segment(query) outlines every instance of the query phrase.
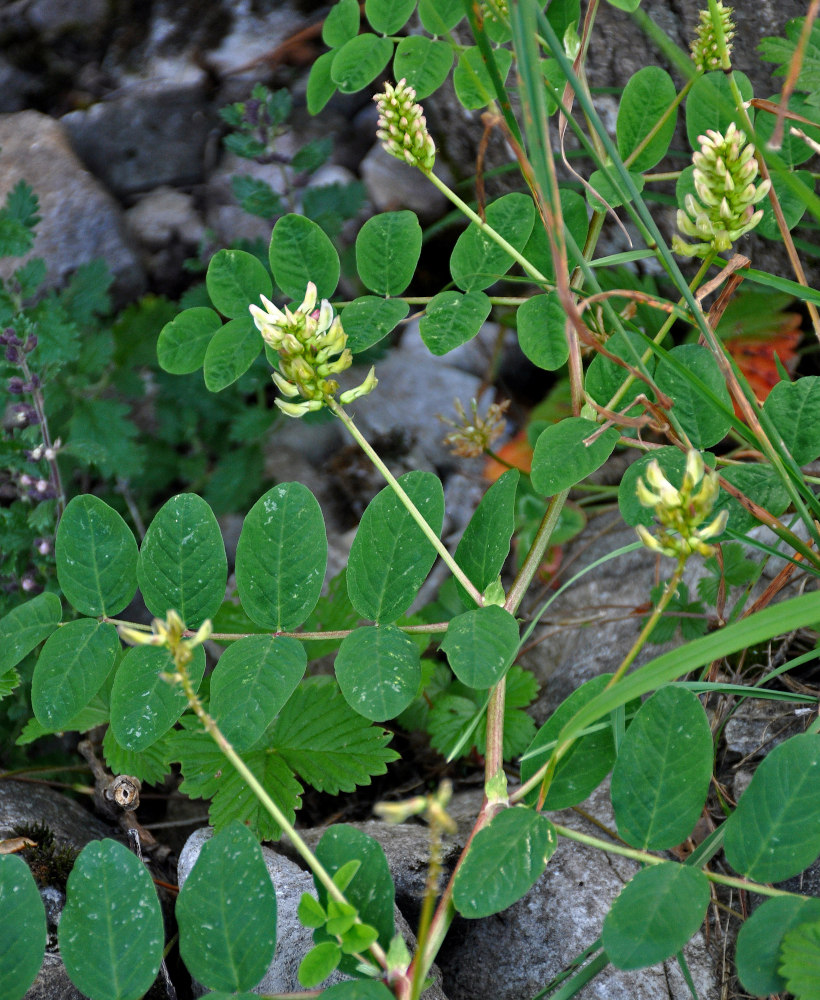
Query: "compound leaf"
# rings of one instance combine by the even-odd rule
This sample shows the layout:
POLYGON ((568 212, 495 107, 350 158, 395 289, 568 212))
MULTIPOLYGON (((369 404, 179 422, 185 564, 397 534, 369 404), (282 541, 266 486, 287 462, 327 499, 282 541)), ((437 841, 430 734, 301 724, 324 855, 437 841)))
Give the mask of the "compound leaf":
POLYGON ((42 641, 50 636, 60 623, 62 616, 62 606, 56 594, 46 592, 15 608, 0 620, 0 675, 4 674, 17 664, 42 641))
POLYGON ((404 291, 414 275, 421 249, 422 231, 414 211, 383 212, 368 220, 363 226, 356 239, 356 264, 362 282, 371 290, 381 295, 390 296, 400 295, 404 291))
MULTIPOLYGON (((451 256, 450 267, 453 279, 459 288, 467 292, 482 290, 493 284, 510 269, 514 262, 508 252, 481 230, 475 222, 458 239, 451 256)), ((532 233, 535 217, 535 208, 531 197, 522 193, 513 192, 495 200, 486 207, 486 222, 517 251, 522 251, 532 233)))
POLYGON ((147 531, 141 546, 137 574, 140 590, 147 606, 153 615, 164 618, 170 608, 176 610, 187 626, 195 628, 217 613, 224 597, 227 578, 227 561, 220 528, 209 505, 197 495, 188 493, 178 495, 167 501, 155 516, 147 531))
POLYGON ((393 43, 391 39, 378 36, 368 32, 363 32, 345 43, 337 52, 331 64, 330 71, 331 78, 342 93, 354 93, 364 88, 380 74, 393 54, 393 43))
POLYGON ((343 697, 355 711, 373 721, 392 719, 403 711, 417 694, 421 678, 420 658, 418 648, 411 638, 392 625, 357 628, 343 639, 336 658, 335 672, 343 697))
MULTIPOLYGON (((616 129, 619 154, 626 161, 659 123, 676 98, 676 88, 669 74, 658 66, 647 66, 635 73, 630 79, 624 89, 619 106, 616 129)), ((673 109, 651 138, 628 166, 635 171, 645 171, 655 166, 665 155, 674 134, 676 122, 676 109, 673 109)))
POLYGON ((519 344, 524 355, 539 368, 550 371, 558 370, 567 360, 569 355, 569 347, 565 331, 566 315, 557 293, 540 294, 530 297, 517 310, 517 327, 519 344))
POLYGON ((91 700, 100 688, 113 667, 120 646, 115 626, 85 618, 65 624, 47 640, 36 663, 32 680, 32 708, 37 719, 43 726, 55 731, 67 725, 91 700))
POLYGON ((164 931, 161 911, 152 880, 143 862, 124 846, 110 839, 90 842, 81 852, 68 878, 65 905, 59 923, 60 952, 71 980, 82 993, 96 1000, 139 1000, 154 982, 162 956, 164 931))
POLYGON ((206 275, 206 285, 209 296, 216 310, 230 319, 246 319, 249 315, 249 305, 253 303, 258 305, 262 294, 269 297, 273 291, 270 277, 264 266, 257 257, 245 251, 234 249, 222 249, 211 258, 206 275))
MULTIPOLYGON (((509 552, 510 544, 515 525, 515 500, 517 487, 520 476, 518 470, 511 469, 504 472, 486 492, 467 525, 455 551, 455 561, 481 593, 499 576, 509 552)), ((471 607, 474 603, 459 583, 458 587, 461 599, 471 607)))
POLYGON ((813 734, 802 734, 793 737, 773 749, 759 765, 752 780, 726 824, 724 847, 727 858, 735 870, 756 881, 765 882, 781 881, 799 873, 814 861, 820 852, 820 781, 816 778, 820 770, 820 742, 813 734))
POLYGON ((363 351, 377 343, 387 336, 408 313, 410 308, 407 303, 399 299, 385 299, 378 296, 365 295, 355 299, 344 308, 342 315, 343 328, 348 337, 347 346, 353 354, 363 351))
POLYGON ((303 300, 308 282, 312 281, 316 286, 319 299, 328 298, 334 293, 339 280, 340 268, 339 256, 327 235, 315 222, 294 213, 280 217, 274 226, 271 238, 269 252, 270 265, 276 282, 286 296, 299 302, 303 300))
POLYGON ((157 359, 161 367, 172 374, 186 374, 196 371, 203 365, 208 344, 213 336, 222 325, 219 315, 213 310, 206 307, 193 307, 183 311, 162 328, 157 343, 157 359))
POLYGON ((504 810, 494 817, 490 824, 479 831, 474 838, 464 861, 457 873, 453 890, 453 899, 459 914, 469 918, 478 918, 501 912, 521 898, 533 886, 544 870, 557 845, 557 838, 553 825, 546 818, 526 807, 515 807, 504 810))
POLYGON ((533 486, 537 492, 548 496, 553 495, 581 481, 603 464, 612 452, 619 438, 619 433, 614 427, 601 432, 601 428, 592 421, 582 417, 570 417, 548 427, 538 436, 533 455, 531 477, 533 486))
POLYGON ((180 953, 188 969, 195 978, 209 988, 229 990, 250 990, 265 974, 275 951, 277 910, 275 891, 258 843, 252 833, 239 822, 233 821, 205 843, 177 898, 176 913, 180 937, 180 953))
POLYGON ((218 392, 237 381, 250 367, 262 350, 263 344, 261 336, 246 310, 246 315, 230 320, 215 333, 208 344, 204 358, 203 371, 205 384, 209 391, 218 392))
POLYGON ((451 619, 446 635, 441 646, 455 675, 463 684, 476 689, 486 689, 496 684, 503 677, 517 652, 519 640, 519 629, 515 618, 505 609, 495 605, 490 605, 468 611, 451 619))
MULTIPOLYGON (((435 561, 437 553, 392 488, 387 486, 373 499, 364 512, 351 549, 347 574, 347 586, 351 602, 361 616, 378 622, 392 622, 408 609, 435 561)), ((440 534, 444 513, 444 497, 441 482, 434 474, 415 470, 400 477, 398 482, 436 534, 440 534)))
POLYGON ((764 410, 773 422, 785 445, 798 465, 804 465, 820 456, 820 437, 817 433, 817 428, 820 424, 820 376, 804 376, 793 382, 781 381, 774 386, 764 402, 764 410))
POLYGON ((694 447, 698 449, 708 448, 723 439, 731 426, 732 401, 725 380, 712 354, 706 347, 696 344, 686 344, 673 348, 669 353, 669 358, 676 360, 677 366, 664 357, 658 364, 655 375, 656 385, 673 400, 674 413, 694 447), (710 400, 706 398, 701 390, 685 373, 689 373, 699 379, 724 406, 720 409, 710 400))
POLYGON ((133 597, 137 586, 136 570, 138 553, 134 536, 120 515, 99 498, 92 495, 83 495, 72 498, 61 517, 56 536, 55 547, 58 581, 67 600, 82 614, 89 616, 114 616, 124 609, 133 597))
POLYGON ((442 40, 434 40, 421 35, 411 35, 401 39, 395 53, 393 67, 396 79, 404 79, 416 92, 417 99, 422 100, 437 90, 447 77, 453 63, 453 51, 449 44, 442 40))
POLYGON ((431 353, 437 356, 441 356, 469 341, 476 336, 490 313, 491 307, 490 299, 481 291, 475 291, 464 294, 449 290, 437 294, 428 303, 424 314, 419 321, 419 331, 423 341, 431 353))
POLYGON ((689 836, 703 808, 712 774, 713 748, 710 726, 702 705, 695 695, 682 688, 667 686, 659 690, 642 705, 622 740, 613 772, 611 794, 619 834, 630 844, 643 849, 659 850, 671 848, 689 836))
POLYGON ((3 947, 0 951, 0 981, 3 985, 3 995, 6 1000, 22 1000, 41 968, 46 942, 46 916, 38 888, 26 863, 14 854, 1 854, 0 859, 0 911, 3 915, 3 947))
POLYGON ((289 631, 302 624, 316 605, 322 588, 327 562, 327 541, 321 509, 308 487, 296 482, 275 485, 254 504, 243 523, 236 554, 236 578, 240 599, 247 614, 258 625, 278 631, 289 631))
POLYGON ((233 642, 223 653, 211 677, 210 692, 210 711, 228 740, 240 751, 254 744, 292 694, 305 673, 307 658, 304 648, 298 639, 260 635, 246 637, 233 642))
POLYGON ((627 970, 642 968, 658 963, 677 953, 700 927, 710 900, 709 882, 704 873, 691 866, 667 862, 643 869, 636 874, 618 896, 604 921, 602 932, 602 941, 608 957, 617 968, 627 970))

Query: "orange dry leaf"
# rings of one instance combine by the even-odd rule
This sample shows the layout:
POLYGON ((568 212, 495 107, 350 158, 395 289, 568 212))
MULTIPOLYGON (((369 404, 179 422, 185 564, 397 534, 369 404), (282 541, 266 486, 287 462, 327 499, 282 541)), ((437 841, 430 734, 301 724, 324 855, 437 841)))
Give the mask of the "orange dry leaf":
POLYGON ((521 430, 500 448, 496 449, 496 453, 507 465, 490 458, 486 461, 483 472, 484 478, 493 483, 511 466, 529 474, 532 462, 533 450, 527 438, 526 430, 521 430))

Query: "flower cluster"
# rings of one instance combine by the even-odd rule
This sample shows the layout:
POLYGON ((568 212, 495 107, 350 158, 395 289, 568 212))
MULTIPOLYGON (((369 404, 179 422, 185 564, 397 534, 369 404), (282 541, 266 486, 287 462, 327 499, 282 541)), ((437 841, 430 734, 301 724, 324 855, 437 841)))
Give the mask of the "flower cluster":
POLYGON ((477 457, 485 453, 496 440, 503 434, 506 424, 505 414, 509 406, 509 400, 500 403, 491 403, 483 417, 479 414, 476 399, 471 400, 471 416, 468 416, 460 400, 455 398, 454 407, 461 422, 457 423, 438 414, 438 419, 455 429, 443 439, 444 445, 450 449, 452 453, 461 457, 477 457))
MULTIPOLYGON (((696 68, 700 73, 722 69, 721 51, 710 10, 700 11, 696 37, 690 45, 692 58, 696 68)), ((731 55, 731 42, 735 33, 735 26, 731 18, 732 8, 727 8, 721 0, 717 0, 717 9, 720 20, 724 44, 727 52, 731 55)))
POLYGON ((746 135, 731 122, 725 134, 712 130, 699 137, 700 148, 693 156, 695 186, 697 198, 690 194, 685 198, 685 209, 677 212, 677 226, 684 235, 695 238, 700 241, 690 245, 676 235, 672 241, 672 250, 683 256, 705 256, 713 251, 727 251, 735 240, 755 227, 763 216, 762 210, 755 211, 754 206, 765 197, 771 186, 769 179, 755 185, 758 168, 753 144, 746 144, 746 135))
MULTIPOLYGON (((347 370, 352 365, 352 354, 346 346, 347 338, 340 320, 327 300, 323 300, 316 310, 317 288, 309 281, 304 300, 294 312, 287 308, 282 311, 262 295, 263 309, 253 304, 249 307, 255 323, 267 345, 278 353, 280 370, 271 376, 285 400, 277 399, 276 404, 287 416, 300 417, 308 412, 320 410, 338 392, 338 381, 329 377, 347 370)), ((376 385, 375 371, 372 367, 364 383, 339 395, 339 403, 346 404, 372 391, 376 385)))
POLYGON ((639 476, 636 492, 642 506, 653 508, 660 527, 657 535, 653 535, 644 525, 638 525, 636 530, 642 542, 653 551, 676 558, 686 558, 696 551, 707 558, 715 550, 706 541, 722 533, 725 527, 729 512, 723 510, 707 525, 701 526, 711 513, 719 491, 718 475, 714 472, 706 473, 702 457, 698 451, 690 450, 687 454, 685 470, 681 487, 677 489, 666 479, 657 461, 652 459, 646 470, 646 482, 639 476))
POLYGON ((377 135, 386 151, 410 165, 426 172, 432 171, 435 161, 435 146, 429 134, 422 107, 415 103, 417 92, 402 79, 394 87, 385 81, 385 92, 374 96, 379 112, 377 135))

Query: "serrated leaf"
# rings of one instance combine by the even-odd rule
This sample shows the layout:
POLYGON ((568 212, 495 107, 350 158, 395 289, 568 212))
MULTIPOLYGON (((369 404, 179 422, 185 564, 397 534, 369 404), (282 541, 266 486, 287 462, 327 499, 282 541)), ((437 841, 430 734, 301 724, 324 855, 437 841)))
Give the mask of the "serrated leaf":
MULTIPOLYGON (((510 549, 510 543, 515 526, 515 498, 520 475, 518 470, 511 469, 504 472, 486 492, 472 516, 459 542, 454 555, 455 561, 481 593, 499 576, 510 549)), ((462 600, 469 606, 475 604, 459 583, 458 587, 462 600)))
MULTIPOLYGON (((675 100, 677 91, 673 81, 666 71, 656 66, 646 66, 631 77, 623 91, 619 106, 616 128, 618 150, 622 159, 626 161, 644 140, 656 127, 675 100)), ((676 108, 668 116, 639 154, 628 165, 631 170, 638 172, 649 170, 661 160, 667 151, 675 130, 676 122, 676 108)))
POLYGON ((219 251, 211 258, 206 275, 206 286, 213 305, 221 313, 230 319, 245 319, 249 317, 249 304, 259 304, 260 295, 270 296, 272 292, 272 284, 267 271, 257 257, 244 251, 233 249, 224 249, 219 251))
POLYGON ((62 616, 61 602, 55 594, 46 592, 15 608, 0 620, 0 674, 4 675, 15 666, 42 641, 48 638, 60 623, 62 616))
POLYGON ((786 988, 795 996, 796 1000, 811 1000, 820 994, 820 920, 813 923, 802 923, 788 932, 784 937, 782 942, 780 972, 786 983, 786 988))
POLYGON ((161 367, 172 374, 188 374, 202 367, 208 345, 212 337, 221 326, 221 319, 214 310, 204 307, 193 307, 182 312, 162 328, 157 343, 157 359, 161 367))
MULTIPOLYGON (((598 787, 612 768, 617 757, 611 724, 606 723, 595 731, 578 738, 557 764, 542 808, 546 810, 559 810, 579 804, 598 787)), ((544 765, 565 723, 574 716, 581 706, 596 696, 606 687, 611 675, 605 674, 593 678, 582 685, 564 700, 537 732, 521 763, 521 782, 526 782, 544 765)), ((538 798, 538 789, 534 789, 525 800, 533 806, 538 798)))
POLYGON ((407 210, 381 213, 369 219, 360 230, 355 243, 357 269, 362 282, 372 291, 385 296, 394 296, 402 294, 414 275, 421 249, 422 233, 416 213, 407 210))
POLYGON ((358 297, 346 306, 341 315, 344 330, 348 337, 347 346, 354 355, 376 344, 389 334, 407 315, 410 309, 409 304, 398 299, 386 299, 376 296, 367 295, 358 297))
POLYGON ((180 891, 176 905, 180 953, 191 975, 208 988, 231 990, 248 990, 256 986, 267 970, 275 951, 277 911, 275 891, 259 846, 252 833, 238 822, 232 822, 203 844, 200 854, 180 891))
POLYGON ((9 668, 4 672, 0 674, 0 699, 4 698, 14 690, 20 683, 20 674, 13 668, 9 668))
POLYGON ((533 452, 531 479, 534 489, 540 494, 551 496, 580 482, 603 464, 612 452, 619 439, 619 432, 613 427, 601 432, 600 426, 583 417, 570 417, 548 427, 539 435, 533 452))
MULTIPOLYGON (((465 109, 472 110, 486 107, 496 99, 495 90, 478 45, 462 50, 453 74, 453 82, 457 98, 465 109)), ((496 48, 493 53, 502 83, 506 80, 512 61, 512 54, 508 49, 496 48)), ((460 11, 463 17, 464 11, 463 4, 460 11)))
POLYGON ((58 579, 66 599, 82 614, 90 616, 114 616, 125 608, 136 592, 137 545, 133 535, 120 515, 95 495, 83 495, 72 499, 64 511, 56 534, 55 549, 58 579))
POLYGON ((330 48, 337 48, 358 34, 360 22, 360 13, 358 0, 337 0, 329 12, 322 25, 322 41, 330 48))
POLYGON ((335 663, 335 674, 344 698, 356 712, 373 721, 381 721, 394 718, 408 706, 417 693, 421 679, 419 652, 415 643, 399 629, 391 625, 358 628, 343 638, 335 663))
POLYGON ((152 880, 143 862, 124 846, 111 839, 89 843, 81 852, 68 878, 65 905, 60 918, 59 931, 60 952, 71 980, 82 993, 96 1000, 139 1000, 154 981, 161 961, 164 938, 162 915, 152 880))
POLYGON ((113 399, 78 396, 71 400, 72 411, 68 431, 68 442, 62 451, 78 456, 88 464, 94 465, 103 476, 113 479, 119 477, 126 479, 139 476, 143 470, 146 451, 145 446, 137 440, 138 429, 131 418, 130 407, 126 404, 113 399))
MULTIPOLYGON (((493 284, 511 268, 514 262, 508 252, 481 230, 476 223, 472 223, 459 237, 451 255, 450 268, 453 279, 458 287, 467 292, 482 290, 493 284)), ((535 217, 535 208, 531 197, 522 193, 513 192, 497 199, 486 207, 486 222, 516 250, 520 252, 527 243, 533 228, 535 217)))
MULTIPOLYGON (((234 175, 231 180, 231 188, 234 195, 241 204, 243 211, 266 219, 271 219, 283 213, 283 200, 265 180, 248 175, 234 175)), ((299 170, 298 165, 294 169, 299 170)))
MULTIPOLYGON (((188 704, 183 688, 165 679, 164 675, 172 675, 175 671, 173 657, 168 649, 150 646, 136 646, 127 651, 115 675, 111 695, 111 727, 118 743, 127 750, 143 751, 163 736, 179 718, 188 704)), ((203 647, 195 647, 188 669, 194 690, 198 689, 205 671, 205 656, 203 647)))
MULTIPOLYGON (((316 848, 316 856, 331 876, 351 860, 361 861, 361 866, 345 889, 345 898, 357 909, 361 921, 377 929, 380 946, 386 949, 394 933, 395 888, 383 849, 377 841, 352 826, 334 824, 326 830, 316 848)), ((329 908, 326 889, 319 880, 313 877, 320 903, 329 908)), ((340 963, 341 970, 348 972, 355 970, 357 962, 352 956, 345 956, 340 963)), ((314 940, 319 942, 328 936, 320 927, 314 933, 314 940)))
POLYGON ((319 299, 328 298, 333 295, 339 281, 340 265, 338 254, 327 236, 315 222, 295 214, 288 214, 279 219, 273 229, 269 250, 269 260, 275 281, 286 296, 298 302, 303 300, 308 282, 316 284, 319 299))
POLYGON ((178 495, 167 501, 154 517, 142 542, 137 570, 139 587, 148 610, 156 617, 165 618, 169 609, 174 609, 189 628, 195 628, 214 615, 221 605, 227 581, 227 559, 220 529, 212 510, 198 495, 188 493, 178 495))
POLYGON ((658 363, 655 375, 656 385, 673 400, 673 411, 694 447, 698 449, 708 448, 722 440, 731 426, 732 403, 726 382, 712 354, 706 347, 696 344, 686 344, 673 348, 668 355, 706 386, 723 403, 724 409, 718 409, 689 378, 665 358, 658 363))
POLYGON ((552 293, 535 295, 528 299, 517 309, 517 328, 519 344, 524 355, 539 368, 550 371, 556 370, 566 363, 569 355, 569 348, 565 330, 566 315, 557 293, 552 293))
MULTIPOLYGON (((363 617, 382 623, 393 622, 408 609, 436 559, 436 551, 391 487, 387 486, 375 497, 365 510, 351 548, 347 573, 347 587, 352 604, 363 617)), ((434 474, 415 470, 400 477, 398 482, 435 533, 439 535, 443 523, 444 499, 441 482, 434 474)))
POLYGON ((663 850, 676 846, 690 835, 704 806, 712 774, 713 750, 711 731, 704 709, 695 695, 681 688, 669 686, 660 689, 641 706, 620 745, 613 772, 611 794, 618 832, 627 843, 645 850, 663 850))
POLYGON ((519 641, 519 629, 515 618, 503 608, 492 605, 468 611, 451 619, 446 635, 441 646, 455 675, 463 684, 476 689, 486 689, 496 684, 503 676, 517 653, 519 641))
POLYGON ((393 54, 393 42, 388 38, 380 37, 368 32, 364 32, 346 42, 336 53, 331 65, 330 72, 331 78, 342 93, 355 93, 368 85, 382 72, 393 54))
MULTIPOLYGON (((265 809, 246 781, 226 758, 211 737, 203 731, 185 730, 172 733, 172 759, 180 762, 184 780, 180 786, 180 791, 192 798, 210 798, 209 819, 217 833, 234 820, 246 825, 259 840, 277 840, 283 831, 265 809)), ((243 753, 244 761, 291 824, 301 803, 302 787, 285 761, 276 753, 264 747, 243 753)))
POLYGON ((244 521, 237 548, 236 563, 237 586, 243 607, 254 622, 277 631, 289 631, 301 625, 316 605, 324 580, 327 562, 327 541, 321 509, 312 493, 300 483, 285 483, 273 487, 254 504, 244 521))
POLYGON ((0 981, 3 985, 3 1000, 22 1000, 35 979, 41 967, 46 943, 46 918, 42 900, 32 874, 25 862, 14 854, 0 854, 0 911, 3 915, 3 946, 0 950, 0 981))
POLYGON ((419 331, 423 341, 432 354, 441 356, 470 340, 477 335, 490 313, 491 307, 490 299, 481 291, 462 293, 449 290, 437 294, 428 302, 425 312, 419 322, 419 331))
POLYGON ((820 437, 817 433, 817 428, 820 424, 820 376, 804 376, 793 382, 779 381, 772 389, 765 401, 763 407, 798 466, 806 464, 820 456, 820 437))
POLYGON ((820 853, 820 782, 816 779, 820 768, 820 742, 813 734, 802 734, 793 737, 773 749, 762 761, 733 813, 726 822, 724 846, 727 859, 735 870, 756 881, 767 882, 782 881, 800 872, 814 861, 820 853))
POLYGON ((110 725, 106 730, 103 740, 103 753, 109 770, 116 775, 130 775, 147 784, 160 784, 170 770, 171 750, 168 734, 142 751, 132 751, 123 747, 117 742, 110 725))
POLYGON ((371 725, 349 707, 334 682, 319 679, 301 684, 280 713, 270 731, 268 742, 304 780, 318 790, 334 794, 353 791, 357 785, 369 785, 371 776, 385 773, 387 763, 397 759, 397 753, 387 747, 391 737, 385 730, 371 725))
POLYGON ((249 315, 230 320, 217 331, 211 339, 207 347, 203 364, 203 370, 205 385, 210 392, 218 392, 237 381, 250 367, 263 349, 263 340, 249 315))
POLYGON ((68 724, 89 702, 104 682, 114 663, 120 647, 115 626, 86 618, 67 623, 47 640, 36 663, 32 681, 32 706, 35 716, 43 726, 56 730, 68 724))
POLYGON ((453 902, 462 916, 474 919, 501 912, 523 897, 544 871, 557 845, 557 837, 553 825, 543 816, 525 807, 515 807, 503 810, 485 827, 475 835, 464 860, 457 872, 453 888, 453 902))
POLYGON ((290 697, 305 673, 307 658, 304 648, 298 640, 289 637, 249 636, 232 643, 223 653, 211 677, 210 692, 210 711, 226 738, 239 752, 253 745, 290 697))
POLYGON ((820 899, 792 896, 784 896, 767 899, 759 905, 741 927, 738 935, 736 953, 736 964, 739 979, 745 989, 759 997, 787 990, 787 985, 779 970, 783 938, 792 929, 803 923, 820 919, 820 899))
POLYGON ((453 63, 453 51, 449 44, 442 40, 434 40, 421 35, 410 35, 400 40, 394 56, 393 68, 396 79, 404 79, 416 92, 416 100, 422 100, 435 92, 445 82, 453 63))
POLYGON ((704 873, 691 866, 667 862, 646 868, 636 874, 618 896, 604 921, 602 932, 602 941, 607 955, 616 968, 627 970, 642 968, 658 963, 679 952, 700 927, 710 900, 709 882, 704 873))

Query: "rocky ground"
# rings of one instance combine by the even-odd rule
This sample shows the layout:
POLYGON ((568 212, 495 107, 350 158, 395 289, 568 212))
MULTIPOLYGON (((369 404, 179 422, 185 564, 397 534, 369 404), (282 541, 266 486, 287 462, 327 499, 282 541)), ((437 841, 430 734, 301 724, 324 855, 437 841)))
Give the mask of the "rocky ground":
MULTIPOLYGON (((230 176, 252 169, 223 148, 219 107, 246 98, 255 80, 290 89, 296 109, 292 147, 320 134, 334 134, 333 164, 313 178, 313 184, 362 179, 367 190, 365 213, 408 206, 429 222, 443 214, 444 204, 419 176, 383 154, 374 141, 376 113, 368 93, 335 98, 319 122, 303 111, 307 70, 322 47, 316 28, 327 8, 310 2, 265 0, 152 0, 15 0, 0 9, 0 200, 22 178, 32 185, 40 200, 41 218, 33 254, 47 259, 49 282, 58 287, 78 265, 102 256, 114 273, 116 300, 122 305, 149 291, 176 297, 191 279, 181 266, 186 259, 238 239, 268 238, 270 225, 241 211, 230 190, 230 176)), ((531 893, 509 910, 485 921, 457 921, 439 959, 440 978, 428 995, 457 1000, 527 1000, 596 937, 611 900, 634 871, 630 862, 564 842, 531 893)), ((447 453, 436 414, 478 394, 488 369, 497 330, 488 326, 476 342, 441 360, 429 356, 413 322, 379 368, 380 390, 361 409, 362 428, 382 440, 399 433, 394 468, 431 468, 444 478, 449 519, 444 535, 458 538, 484 488, 478 468, 447 453)), ((525 662, 542 687, 534 712, 539 724, 581 682, 615 667, 636 636, 656 565, 648 553, 634 553, 582 582, 555 607, 525 662)), ((331 569, 341 568, 353 533, 349 505, 332 521, 338 490, 349 490, 350 464, 342 457, 339 480, 329 480, 323 469, 344 447, 334 430, 313 433, 295 421, 285 427, 267 456, 266 475, 305 482, 321 501, 334 544, 331 569)), ((25 824, 45 823, 60 843, 79 849, 92 838, 122 834, 71 799, 38 784, 0 782, 0 840, 25 824)), ((721 777, 738 793, 760 755, 801 724, 795 713, 750 702, 727 726, 721 777)), ((163 845, 162 876, 183 882, 207 833, 202 805, 166 795, 160 811, 147 802, 139 817, 163 845)), ((370 802, 359 801, 350 814, 384 845, 398 888, 397 903, 406 925, 413 926, 426 867, 426 833, 422 826, 385 827, 368 819, 370 802)), ((279 893, 282 942, 264 988, 281 991, 296 989, 295 971, 307 941, 295 921, 295 905, 310 880, 281 844, 265 854, 279 893)), ((579 994, 585 1000, 679 1000, 690 995, 674 962, 648 970, 600 975, 579 994)), ((595 85, 621 84, 643 58, 626 17, 604 5, 590 62, 595 85)), ((469 175, 480 127, 445 96, 430 102, 430 118, 451 176, 469 175)), ((765 80, 753 56, 754 43, 806 9, 799 0, 764 1, 742 12, 738 65, 756 79, 765 80)), ((702 1000, 724 996, 725 919, 710 916, 710 941, 698 935, 686 953, 702 1000)), ((577 569, 634 538, 614 518, 601 517, 564 556, 577 569)), ((479 804, 471 773, 461 769, 454 808, 460 831, 447 845, 446 863, 453 865, 479 804)), ((68 982, 57 955, 50 953, 27 1000, 72 1000, 80 996, 68 982)), ((657 1, 644 3, 683 43, 692 33, 696 4, 657 1)), ((601 833, 588 817, 612 826, 605 787, 578 813, 562 814, 561 821, 601 833)), ((306 836, 314 841, 340 804, 316 800, 306 836)), ((512 346, 506 353, 503 370, 513 384, 524 363, 512 346)), ((46 893, 54 926, 61 904, 59 881, 46 893)), ((818 871, 806 874, 800 890, 818 892, 818 871)), ((276 184, 276 168, 252 167, 254 174, 276 184)), ((491 152, 496 161, 510 156, 500 143, 491 152)), ((229 517, 224 524, 228 541, 235 524, 229 517)), ((0 264, 9 274, 20 260, 0 264)))

